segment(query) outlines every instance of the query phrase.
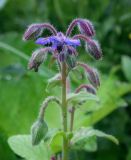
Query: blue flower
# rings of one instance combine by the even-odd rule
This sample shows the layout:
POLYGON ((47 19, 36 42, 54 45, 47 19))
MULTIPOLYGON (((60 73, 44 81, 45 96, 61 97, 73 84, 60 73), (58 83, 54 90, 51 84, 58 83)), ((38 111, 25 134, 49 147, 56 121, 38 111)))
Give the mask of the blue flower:
POLYGON ((52 48, 52 49, 60 51, 62 51, 63 47, 66 46, 71 46, 75 48, 76 48, 76 47, 81 45, 80 42, 80 40, 78 39, 72 39, 68 37, 64 36, 64 34, 60 32, 58 32, 56 36, 52 36, 45 38, 39 38, 36 40, 36 44, 38 44, 46 46, 51 46, 52 48))

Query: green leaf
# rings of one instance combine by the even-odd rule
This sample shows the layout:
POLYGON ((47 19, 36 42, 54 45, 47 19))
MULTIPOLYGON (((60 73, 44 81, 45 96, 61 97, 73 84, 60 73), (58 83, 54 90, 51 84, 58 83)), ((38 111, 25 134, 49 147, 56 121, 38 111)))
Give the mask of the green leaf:
POLYGON ((48 84, 46 90, 47 92, 51 89, 57 86, 60 86, 61 81, 61 77, 60 74, 56 74, 56 75, 48 80, 48 84))
MULTIPOLYGON (((73 138, 71 140, 71 148, 77 150, 83 150, 92 152, 97 150, 97 140, 95 135, 88 135, 88 133, 84 131, 83 127, 82 129, 81 129, 75 133, 74 134, 73 138)), ((85 130, 88 131, 91 129, 89 128, 87 129, 85 130)))
POLYGON ((18 135, 16 136, 10 137, 8 140, 9 145, 11 148, 15 153, 23 158, 27 159, 28 160, 39 160, 43 159, 46 160, 50 160, 50 152, 49 147, 48 149, 42 141, 39 145, 35 146, 32 146, 31 141, 31 136, 27 135, 18 135))
POLYGON ((83 92, 76 93, 72 93, 68 94, 67 99, 67 103, 72 104, 75 106, 75 105, 80 103, 81 102, 90 100, 99 101, 99 98, 95 95, 85 92, 81 91, 83 92))
POLYGON ((75 133, 73 139, 72 137, 71 142, 72 148, 82 150, 80 149, 91 151, 95 151, 97 149, 96 138, 97 137, 102 137, 110 140, 116 144, 118 145, 119 143, 117 139, 113 136, 105 133, 101 131, 94 129, 90 127, 86 128, 82 127, 84 128, 82 128, 75 133))
POLYGON ((62 150, 62 146, 63 138, 65 135, 63 131, 59 131, 55 133, 50 142, 50 146, 53 152, 56 152, 54 153, 61 151, 62 150))
POLYGON ((131 58, 127 56, 123 56, 122 59, 122 68, 126 78, 127 78, 127 80, 131 82, 131 58))
POLYGON ((95 136, 105 138, 113 142, 117 145, 119 144, 119 143, 118 139, 113 136, 109 134, 107 134, 101 131, 97 130, 93 130, 92 132, 94 132, 94 135, 97 135, 95 136))

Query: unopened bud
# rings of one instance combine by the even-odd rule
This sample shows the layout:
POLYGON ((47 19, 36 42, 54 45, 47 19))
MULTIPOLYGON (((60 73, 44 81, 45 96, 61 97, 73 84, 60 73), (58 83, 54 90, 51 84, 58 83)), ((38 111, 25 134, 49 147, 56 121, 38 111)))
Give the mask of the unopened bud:
POLYGON ((50 47, 45 47, 47 48, 36 49, 38 50, 34 51, 29 61, 28 66, 29 69, 33 69, 37 72, 39 67, 41 64, 42 62, 43 64, 43 60, 44 62, 46 58, 46 54, 49 50, 50 52, 50 47))
POLYGON ((96 88, 98 88, 100 86, 100 82, 99 75, 96 69, 90 69, 88 72, 88 78, 91 84, 96 88))
POLYGON ((89 39, 86 43, 86 49, 89 53, 94 59, 98 60, 102 58, 102 53, 99 43, 95 40, 89 39))
POLYGON ((88 79, 92 85, 96 88, 98 88, 100 86, 100 82, 99 75, 96 69, 89 67, 87 64, 79 62, 77 64, 84 68, 85 72, 86 71, 88 78, 88 79))
POLYGON ((39 26, 35 26, 35 24, 31 25, 30 25, 25 32, 23 36, 23 40, 27 41, 28 40, 33 40, 40 36, 42 34, 43 30, 44 29, 37 27, 39 26))
POLYGON ((66 63, 69 69, 71 69, 75 67, 76 65, 76 56, 75 55, 71 55, 67 54, 66 57, 66 63))
POLYGON ((93 24, 88 20, 84 19, 80 19, 79 21, 78 19, 78 26, 81 33, 87 36, 91 36, 90 37, 95 35, 95 32, 93 24))
POLYGON ((78 26, 81 33, 85 35, 90 37, 95 35, 95 31, 93 25, 89 20, 80 18, 76 18, 78 19, 74 19, 70 24, 66 32, 66 36, 69 36, 72 32, 75 26, 78 26))
POLYGON ((29 40, 33 39, 33 40, 39 37, 42 33, 44 29, 47 29, 48 30, 55 35, 57 34, 57 31, 56 30, 51 24, 47 23, 39 23, 41 24, 37 23, 39 24, 33 24, 28 27, 23 36, 23 40, 29 40))
POLYGON ((32 145, 37 145, 42 141, 40 140, 44 139, 48 131, 48 127, 46 123, 43 119, 38 119, 33 125, 31 128, 32 143, 32 145))

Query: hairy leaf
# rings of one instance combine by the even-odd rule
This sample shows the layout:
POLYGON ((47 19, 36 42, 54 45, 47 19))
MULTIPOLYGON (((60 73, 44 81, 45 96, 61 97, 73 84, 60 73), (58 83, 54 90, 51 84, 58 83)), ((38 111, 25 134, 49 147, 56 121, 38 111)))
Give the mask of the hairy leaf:
POLYGON ((73 139, 72 137, 71 142, 72 148, 82 150, 82 149, 84 150, 95 151, 97 149, 96 138, 96 137, 100 137, 105 138, 110 140, 116 144, 118 145, 119 143, 117 139, 113 136, 105 133, 101 131, 94 129, 90 127, 88 128, 84 128, 84 127, 82 128, 75 133, 73 139))
POLYGON ((91 101, 89 100, 99 101, 99 99, 96 95, 90 94, 86 92, 80 91, 82 92, 76 93, 72 93, 67 96, 67 103, 72 104, 75 106, 75 105, 80 103, 84 101, 91 101))
POLYGON ((54 153, 58 152, 62 150, 62 147, 63 137, 65 137, 65 135, 63 131, 59 131, 55 133, 50 142, 50 146, 53 152, 56 152, 54 153))
POLYGON ((35 146, 32 146, 31 140, 31 136, 27 135, 19 135, 11 137, 8 140, 8 142, 11 148, 15 153, 21 157, 26 159, 29 160, 38 160, 42 159, 46 160, 50 160, 50 151, 48 147, 47 149, 47 147, 42 141, 39 145, 35 146))

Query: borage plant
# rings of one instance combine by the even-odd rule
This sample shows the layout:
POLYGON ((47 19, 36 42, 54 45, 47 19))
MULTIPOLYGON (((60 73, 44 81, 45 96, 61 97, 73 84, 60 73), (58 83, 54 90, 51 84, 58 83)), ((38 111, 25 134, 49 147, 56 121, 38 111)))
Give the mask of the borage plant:
MULTIPOLYGON (((92 24, 89 20, 79 18, 73 20, 70 24, 65 34, 58 32, 50 23, 34 24, 30 25, 26 31, 23 37, 24 40, 35 40, 35 43, 43 46, 43 48, 38 49, 34 51, 29 61, 28 69, 33 69, 37 72, 40 66, 46 59, 48 53, 51 53, 52 57, 57 63, 59 68, 59 72, 53 77, 48 82, 54 84, 60 82, 61 87, 62 89, 60 97, 51 96, 46 98, 41 105, 37 120, 31 127, 31 136, 32 146, 39 146, 44 143, 45 146, 47 146, 48 157, 47 159, 55 160, 59 158, 63 160, 69 160, 69 151, 74 150, 88 150, 88 143, 90 143, 91 138, 104 137, 109 139, 118 144, 118 142, 116 138, 110 135, 104 133, 91 127, 86 128, 82 126, 78 128, 74 128, 73 124, 74 124, 75 111, 82 106, 81 105, 87 101, 92 100, 98 101, 98 97, 96 95, 98 87, 99 89, 100 83, 99 76, 97 70, 93 68, 82 62, 77 61, 78 51, 77 53, 77 48, 81 46, 81 41, 84 41, 85 45, 85 49, 88 54, 92 56, 96 60, 100 60, 102 57, 102 52, 99 43, 93 39, 95 32, 94 28, 92 24), (45 112, 47 108, 49 103, 53 101, 56 102, 59 107, 60 107, 62 116, 62 127, 54 130, 54 129, 49 128, 45 120, 45 112), (82 84, 76 88, 74 92, 71 91, 70 80, 70 71, 74 71, 80 67, 83 68, 90 83, 91 84, 82 84), (43 38, 41 35, 45 29, 49 30, 51 32, 51 36, 43 38), (75 27, 78 27, 80 33, 72 36, 72 32, 75 27), (62 141, 60 140, 62 136, 62 141)), ((9 142, 10 146, 15 150, 13 141, 10 137, 9 142)), ((31 159, 27 155, 23 155, 24 158, 31 159)), ((20 152, 22 151, 17 152, 17 154, 21 155, 20 152)), ((32 160, 37 160, 37 158, 32 158, 32 160)))

